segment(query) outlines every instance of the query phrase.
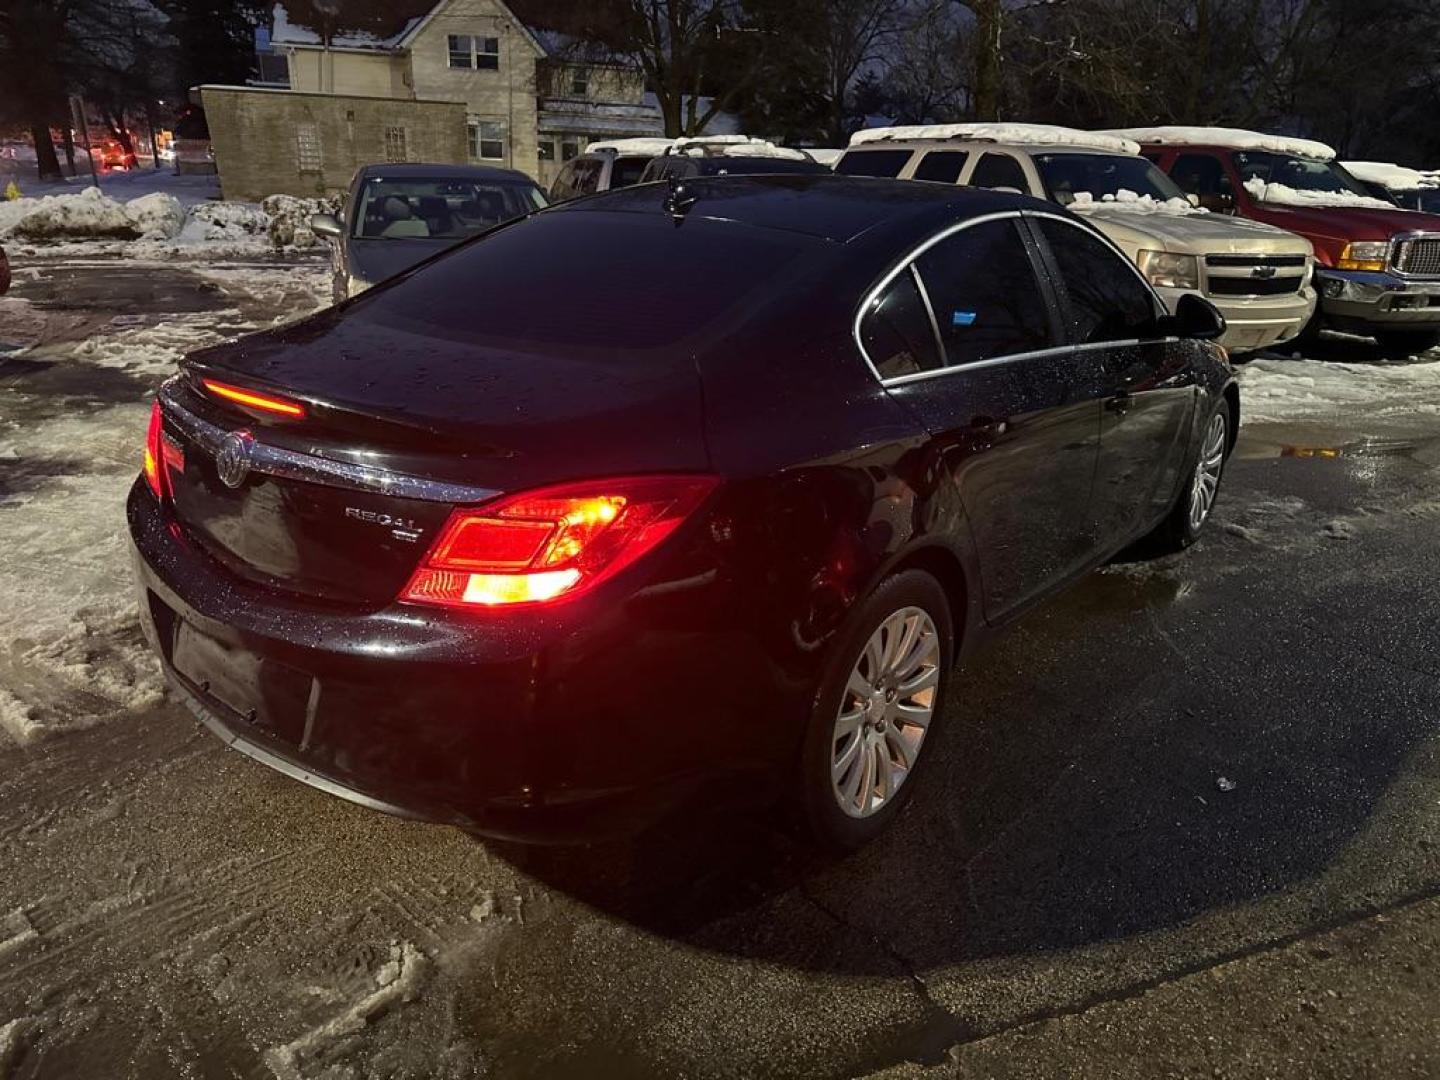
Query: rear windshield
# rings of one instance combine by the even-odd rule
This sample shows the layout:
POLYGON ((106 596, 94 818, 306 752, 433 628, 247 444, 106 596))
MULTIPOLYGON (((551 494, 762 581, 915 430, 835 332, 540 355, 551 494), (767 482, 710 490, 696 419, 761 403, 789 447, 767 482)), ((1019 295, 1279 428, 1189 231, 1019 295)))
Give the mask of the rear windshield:
POLYGON ((792 233, 692 218, 678 226, 665 214, 562 210, 542 214, 464 245, 413 274, 361 295, 353 309, 354 317, 416 333, 462 341, 494 342, 521 349, 538 345, 593 346, 600 349, 652 349, 705 331, 718 318, 754 294, 773 294, 779 276, 804 253, 824 246, 822 241, 792 233))
POLYGON ((534 183, 522 180, 474 180, 447 178, 430 179, 410 177, 389 179, 378 177, 366 180, 359 193, 353 236, 364 239, 463 239, 548 205, 547 199, 534 183))
POLYGON ((770 157, 757 157, 733 155, 719 155, 712 157, 698 158, 696 161, 700 175, 783 174, 806 174, 829 173, 829 168, 811 160, 770 157))

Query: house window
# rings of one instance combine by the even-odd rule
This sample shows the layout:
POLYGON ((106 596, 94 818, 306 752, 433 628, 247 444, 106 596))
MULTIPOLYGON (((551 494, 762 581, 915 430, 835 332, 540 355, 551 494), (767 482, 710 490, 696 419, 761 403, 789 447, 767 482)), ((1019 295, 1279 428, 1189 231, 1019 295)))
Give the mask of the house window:
POLYGON ((588 71, 583 68, 576 68, 572 70, 571 79, 571 94, 578 96, 584 96, 588 95, 588 71))
POLYGON ((393 126, 385 128, 385 153, 387 162, 399 163, 408 161, 406 129, 402 126, 393 126))
POLYGON ((301 172, 319 172, 323 170, 323 159, 320 138, 317 125, 312 122, 300 122, 296 126, 297 169, 301 172))
POLYGON ((543 161, 553 161, 555 158, 555 144, 553 140, 543 139, 538 141, 537 145, 538 155, 538 160, 543 161))
POLYGON ((467 123, 467 130, 470 158, 480 160, 503 160, 505 156, 506 129, 504 123, 485 121, 472 117, 467 123))
POLYGON ((562 160, 568 161, 577 156, 579 152, 579 147, 576 141, 567 140, 562 142, 562 160))
POLYGON ((471 35, 448 35, 448 45, 449 67, 460 69, 480 69, 497 70, 499 66, 499 39, 491 37, 479 37, 471 35))

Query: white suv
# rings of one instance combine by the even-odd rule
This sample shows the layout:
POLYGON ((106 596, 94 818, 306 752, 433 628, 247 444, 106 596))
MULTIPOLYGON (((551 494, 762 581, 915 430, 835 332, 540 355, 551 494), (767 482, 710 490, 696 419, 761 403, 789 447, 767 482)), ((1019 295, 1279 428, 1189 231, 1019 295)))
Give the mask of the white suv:
POLYGON ((1234 351, 1260 350, 1299 336, 1314 312, 1313 248, 1307 239, 1274 227, 1197 209, 1174 182, 1139 153, 1139 145, 1127 139, 1061 127, 1021 124, 955 124, 870 129, 857 132, 834 170, 839 174, 890 177, 1006 189, 1054 201, 1084 215, 1130 256, 1172 309, 1185 292, 1199 292, 1223 311, 1229 327, 1220 342, 1234 351))

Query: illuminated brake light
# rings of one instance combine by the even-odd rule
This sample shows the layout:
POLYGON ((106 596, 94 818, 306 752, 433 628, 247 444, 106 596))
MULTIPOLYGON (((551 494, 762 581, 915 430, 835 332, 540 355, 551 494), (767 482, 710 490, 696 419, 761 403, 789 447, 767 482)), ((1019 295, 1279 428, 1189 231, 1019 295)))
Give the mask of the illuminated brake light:
POLYGON ((305 413, 304 407, 295 401, 265 394, 209 379, 202 379, 203 386, 214 395, 245 407, 265 413, 296 419, 304 418, 305 413))
POLYGON ((157 498, 164 498, 167 481, 162 469, 163 459, 162 439, 163 435, 163 418, 159 400, 154 400, 152 406, 147 431, 143 460, 143 472, 148 485, 157 498))
POLYGON ((579 594, 614 574, 655 547, 700 505, 718 481, 710 476, 651 476, 568 484, 515 495, 478 509, 457 509, 401 595, 402 600, 424 604, 463 607, 537 603, 579 594))

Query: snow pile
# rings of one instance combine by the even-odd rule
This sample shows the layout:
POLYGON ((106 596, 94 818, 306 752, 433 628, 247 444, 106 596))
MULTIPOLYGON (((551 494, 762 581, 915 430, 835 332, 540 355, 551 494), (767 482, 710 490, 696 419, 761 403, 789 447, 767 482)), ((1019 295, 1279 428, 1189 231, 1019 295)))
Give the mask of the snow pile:
POLYGON ((1427 415, 1440 417, 1440 358, 1428 361, 1386 364, 1353 364, 1312 360, 1259 357, 1238 369, 1242 402, 1242 417, 1245 422, 1281 422, 1354 417, 1361 414, 1370 417, 1427 415))
POLYGON ((186 222, 186 212, 179 200, 173 196, 162 192, 153 192, 129 201, 125 205, 125 212, 143 239, 165 239, 178 235, 186 222))
POLYGON ((1425 188, 1440 188, 1440 171, 1421 171, 1389 163, 1361 161, 1341 162, 1344 169, 1362 182, 1379 184, 1392 191, 1410 191, 1425 188))
POLYGON ((179 238, 182 242, 205 243, 217 241, 242 242, 268 234, 269 218, 256 204, 232 202, 214 202, 197 205, 191 211, 179 238))
MULTIPOLYGON (((90 187, 79 193, 10 200, 0 204, 0 234, 35 240, 91 239, 136 239, 145 231, 127 212, 126 206, 104 195, 98 188, 90 187)), ((151 204, 147 203, 139 212, 148 222, 152 217, 151 204)))
POLYGON ((293 248, 304 249, 314 247, 320 241, 309 225, 311 216, 321 213, 337 213, 341 204, 339 198, 304 198, 283 194, 275 194, 262 199, 260 209, 268 218, 267 232, 272 246, 278 249, 293 248))
POLYGON ((612 151, 621 154, 659 156, 674 146, 675 140, 669 138, 649 137, 634 137, 628 138, 611 139, 593 142, 585 146, 585 154, 604 151, 612 151))
POLYGON ((1336 150, 1325 144, 1317 141, 1224 127, 1156 126, 1112 129, 1105 134, 1123 137, 1146 145, 1211 145, 1247 150, 1284 154, 1327 161, 1336 158, 1336 150))
POLYGON ((1068 208, 1080 212, 1099 209, 1111 209, 1138 214, 1168 214, 1182 216, 1207 213, 1191 205, 1188 200, 1176 197, 1160 201, 1147 194, 1141 194, 1122 188, 1114 194, 1105 194, 1098 202, 1091 192, 1075 192, 1068 208))
POLYGON ((872 142, 904 140, 977 140, 1020 145, 1057 145, 1072 146, 1123 154, 1138 155, 1140 148, 1135 141, 1115 133, 1093 132, 1053 125, 1014 123, 958 123, 950 124, 908 125, 863 129, 853 133, 849 145, 853 147, 872 142))
POLYGON ((780 146, 763 139, 738 135, 734 136, 703 136, 675 139, 671 153, 703 152, 708 149, 717 150, 725 156, 768 157, 795 160, 809 160, 809 156, 802 151, 780 146))
POLYGON ((1267 183, 1259 177, 1253 177, 1243 182, 1245 189, 1256 200, 1273 204, 1299 206, 1368 207, 1390 210, 1396 210, 1395 205, 1384 200, 1347 191, 1322 191, 1298 189, 1277 182, 1267 183))

